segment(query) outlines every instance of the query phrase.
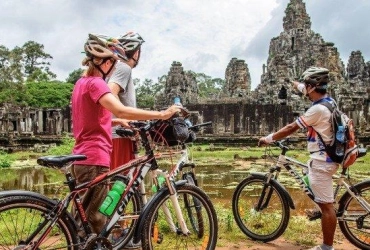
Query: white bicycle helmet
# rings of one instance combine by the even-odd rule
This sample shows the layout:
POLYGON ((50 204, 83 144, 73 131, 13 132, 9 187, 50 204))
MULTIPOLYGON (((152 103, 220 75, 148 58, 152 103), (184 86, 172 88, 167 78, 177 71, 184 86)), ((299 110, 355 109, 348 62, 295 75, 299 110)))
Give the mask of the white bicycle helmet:
POLYGON ((125 51, 129 52, 130 51, 136 50, 139 47, 145 42, 141 36, 137 33, 131 32, 129 32, 124 35, 118 38, 118 40, 125 51))
POLYGON ((119 44, 117 39, 111 38, 103 35, 89 34, 88 39, 85 44, 84 47, 85 52, 88 57, 111 58, 113 58, 117 60, 122 59, 126 60, 127 58, 125 54, 125 51, 120 44, 119 44))
POLYGON ((308 84, 313 85, 325 85, 328 83, 329 79, 329 70, 325 68, 319 67, 311 67, 304 71, 301 77, 301 80, 308 84))

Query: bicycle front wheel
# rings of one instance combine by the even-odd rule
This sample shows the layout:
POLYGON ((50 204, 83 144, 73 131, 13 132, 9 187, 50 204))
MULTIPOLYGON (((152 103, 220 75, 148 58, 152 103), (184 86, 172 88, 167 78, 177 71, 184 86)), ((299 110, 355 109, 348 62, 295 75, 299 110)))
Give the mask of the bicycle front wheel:
POLYGON ((55 205, 55 204, 37 196, 29 195, 13 195, 0 198, 0 249, 59 249, 78 250, 78 241, 74 227, 70 217, 65 214, 58 218, 55 225, 51 226, 48 222, 49 216, 53 216, 51 212, 55 205), (47 233, 45 238, 41 239, 41 235, 48 230, 51 230, 47 233))
POLYGON ((213 206, 208 196, 200 189, 193 185, 186 184, 177 188, 177 195, 186 226, 190 232, 189 234, 183 234, 176 216, 175 210, 170 199, 170 195, 168 191, 161 194, 156 201, 154 201, 148 212, 148 216, 144 223, 142 238, 141 238, 143 250, 154 249, 209 249, 207 250, 215 249, 217 240, 218 230, 217 217, 213 206), (194 206, 194 199, 198 204, 194 206), (186 196, 187 204, 184 200, 186 196), (203 232, 200 235, 199 231, 203 232))
MULTIPOLYGON (((203 232, 203 227, 199 227, 199 225, 202 225, 203 216, 202 213, 202 208, 201 204, 194 196, 190 196, 186 194, 184 194, 184 204, 188 214, 189 220, 194 230, 198 235, 199 238, 203 237, 204 231, 203 232)), ((183 179, 186 180, 188 184, 196 186, 194 174, 189 172, 183 175, 183 179)))
POLYGON ((264 176, 253 175, 246 178, 239 184, 234 192, 232 202, 232 208, 234 217, 237 224, 244 234, 251 238, 251 239, 266 242, 274 240, 283 234, 287 227, 289 220, 290 212, 288 203, 279 186, 273 183, 266 184, 264 176))
MULTIPOLYGON (((352 244, 361 249, 370 249, 370 214, 357 200, 357 199, 346 193, 344 197, 346 197, 340 205, 339 209, 339 213, 342 215, 338 217, 338 222, 341 230, 344 235, 352 244)), ((363 203, 367 203, 368 207, 370 204, 370 181, 366 181, 356 185, 354 189, 358 191, 358 195, 357 196, 363 203)))

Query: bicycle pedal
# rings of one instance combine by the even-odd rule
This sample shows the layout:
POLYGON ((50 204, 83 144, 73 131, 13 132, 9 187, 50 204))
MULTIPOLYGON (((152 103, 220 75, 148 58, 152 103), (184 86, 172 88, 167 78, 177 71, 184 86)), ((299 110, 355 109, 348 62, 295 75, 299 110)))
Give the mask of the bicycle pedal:
POLYGON ((315 210, 307 210, 305 211, 307 216, 307 218, 310 220, 308 221, 313 221, 321 218, 322 214, 321 211, 315 210))

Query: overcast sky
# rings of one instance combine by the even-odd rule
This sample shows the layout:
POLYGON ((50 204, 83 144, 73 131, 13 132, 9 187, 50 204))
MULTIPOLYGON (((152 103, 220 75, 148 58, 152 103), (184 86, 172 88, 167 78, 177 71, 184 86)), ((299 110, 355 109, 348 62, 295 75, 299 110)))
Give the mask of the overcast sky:
MULTIPOLYGON (((216 77, 224 78, 226 66, 233 57, 245 60, 248 65, 252 79, 252 90, 258 85, 262 71, 262 64, 266 62, 271 38, 278 36, 283 30, 282 24, 288 0, 140 0, 9 0, 0 0, 0 44, 12 49, 31 40, 44 45, 45 51, 52 56, 51 69, 57 75, 59 80, 65 80, 72 71, 81 67, 83 45, 89 32, 118 36, 129 31, 139 32, 146 42, 143 44, 140 64, 133 70, 133 76, 142 80, 149 78, 155 80, 168 72, 173 61, 180 61, 186 69, 216 77)), ((325 41, 334 42, 340 53, 341 58, 346 66, 351 51, 361 50, 366 61, 370 61, 370 30, 369 26, 370 0, 306 0, 306 9, 311 18, 313 32, 320 33, 325 41)))

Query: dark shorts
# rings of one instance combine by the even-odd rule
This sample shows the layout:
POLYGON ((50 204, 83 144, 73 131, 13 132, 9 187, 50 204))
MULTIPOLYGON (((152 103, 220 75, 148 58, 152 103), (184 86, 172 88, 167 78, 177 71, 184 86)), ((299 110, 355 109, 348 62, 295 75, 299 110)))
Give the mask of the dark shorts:
MULTIPOLYGON (((87 190, 80 192, 81 200, 86 213, 87 218, 94 233, 100 233, 102 229, 106 222, 106 217, 98 211, 100 206, 104 200, 108 192, 108 182, 106 181, 87 190)), ((100 166, 82 165, 73 165, 71 171, 76 179, 78 185, 79 184, 90 181, 100 175, 109 171, 109 168, 100 166)), ((80 223, 79 217, 76 222, 80 223)))

